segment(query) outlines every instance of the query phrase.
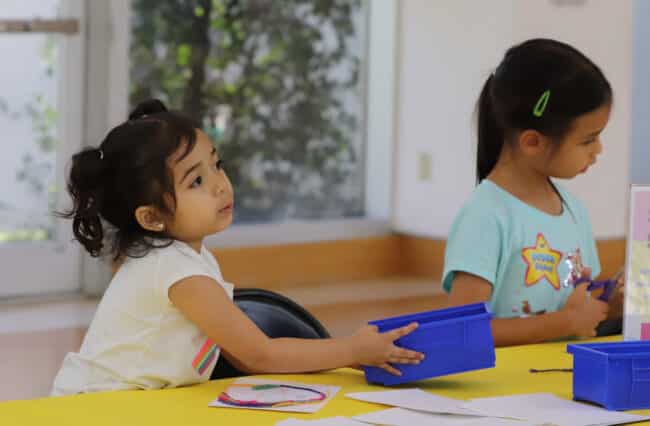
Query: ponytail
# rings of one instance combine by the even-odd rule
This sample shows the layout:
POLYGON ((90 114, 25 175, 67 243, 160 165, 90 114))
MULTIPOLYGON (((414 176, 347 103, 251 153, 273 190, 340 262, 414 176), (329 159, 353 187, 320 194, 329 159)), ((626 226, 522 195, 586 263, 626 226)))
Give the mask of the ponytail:
POLYGON ((477 123, 478 131, 478 138, 476 164, 476 171, 477 183, 480 183, 492 170, 496 164, 500 154, 504 141, 504 133, 499 124, 493 108, 492 95, 492 88, 494 77, 492 74, 487 80, 484 85, 479 98, 477 107, 478 111, 477 123))
POLYGON ((103 196, 102 177, 104 170, 103 150, 88 148, 72 156, 72 165, 67 186, 74 205, 70 211, 63 213, 59 213, 59 216, 73 220, 73 232, 76 238, 94 258, 99 256, 103 247, 104 232, 99 214, 103 196))
MULTIPOLYGON (((71 210, 58 215, 73 220, 73 232, 76 238, 93 257, 99 257, 103 252, 105 231, 101 220, 119 223, 124 229, 134 225, 134 218, 122 218, 123 214, 116 213, 114 208, 104 208, 103 201, 108 198, 107 204, 111 204, 111 195, 105 195, 107 182, 106 176, 109 162, 113 159, 104 159, 105 153, 103 149, 88 148, 72 156, 72 163, 67 188, 72 198, 73 206, 71 210), (102 217, 102 211, 109 217, 102 217)), ((164 113, 168 111, 164 104, 160 100, 152 99, 139 104, 129 116, 129 120, 139 120, 155 114, 164 113)), ((117 257, 127 251, 128 247, 132 245, 132 241, 123 235, 119 235, 115 239, 112 250, 117 257)))

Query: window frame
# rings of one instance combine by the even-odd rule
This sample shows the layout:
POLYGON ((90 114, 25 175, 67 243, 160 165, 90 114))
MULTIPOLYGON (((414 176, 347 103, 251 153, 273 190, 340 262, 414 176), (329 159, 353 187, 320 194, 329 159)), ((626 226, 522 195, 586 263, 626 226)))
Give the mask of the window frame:
MULTIPOLYGON (((2 265, 7 283, 0 292, 0 300, 10 300, 37 297, 54 293, 77 293, 83 286, 81 275, 83 261, 80 247, 72 241, 73 235, 69 221, 55 220, 56 238, 52 240, 39 241, 38 246, 25 242, 6 242, 1 245, 2 265)), ((84 114, 85 85, 78 83, 84 80, 85 66, 85 34, 86 6, 84 0, 60 0, 60 16, 67 18, 73 17, 80 20, 79 33, 71 36, 63 35, 58 53, 57 72, 57 111, 61 112, 58 128, 57 137, 62 143, 56 148, 55 179, 58 190, 56 196, 56 209, 63 209, 69 206, 70 200, 65 190, 65 174, 72 154, 80 149, 83 142, 82 125, 84 114), (67 100, 62 99, 63 94, 67 100)), ((24 17, 29 20, 36 17, 24 17)))
MULTIPOLYGON (((364 70, 363 89, 365 96, 364 163, 365 170, 364 195, 366 216, 359 218, 315 221, 291 220, 280 222, 235 225, 221 234, 208 236, 204 242, 207 247, 236 247, 371 237, 391 234, 393 187, 393 170, 395 151, 395 128, 396 72, 398 3, 393 1, 367 1, 366 18, 368 33, 366 38, 367 62, 364 70)), ((88 2, 89 14, 88 64, 87 89, 88 97, 85 135, 87 140, 96 144, 111 127, 124 120, 128 113, 128 87, 130 28, 130 0, 113 0, 109 2, 88 2)))

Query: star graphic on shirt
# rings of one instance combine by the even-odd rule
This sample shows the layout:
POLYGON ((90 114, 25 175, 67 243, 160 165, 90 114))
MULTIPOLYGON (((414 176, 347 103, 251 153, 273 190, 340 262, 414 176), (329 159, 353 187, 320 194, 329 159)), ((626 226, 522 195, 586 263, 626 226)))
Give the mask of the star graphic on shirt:
POLYGON ((536 239, 535 247, 527 247, 522 250, 522 256, 527 265, 525 280, 526 286, 531 286, 537 283, 544 278, 556 289, 560 290, 560 283, 558 271, 559 264, 562 257, 562 253, 551 248, 548 243, 543 234, 539 233, 536 239))

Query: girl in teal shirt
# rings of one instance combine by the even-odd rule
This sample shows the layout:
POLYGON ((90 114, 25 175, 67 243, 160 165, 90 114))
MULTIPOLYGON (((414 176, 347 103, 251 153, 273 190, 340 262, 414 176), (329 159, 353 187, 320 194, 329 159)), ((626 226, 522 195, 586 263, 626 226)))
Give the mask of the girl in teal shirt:
POLYGON ((443 287, 449 293, 453 306, 487 300, 495 317, 491 327, 498 346, 539 342, 569 336, 594 336, 597 325, 606 318, 611 304, 619 311, 622 301, 618 291, 608 304, 587 296, 585 284, 574 289, 571 278, 577 264, 584 266, 583 274, 599 275, 600 265, 587 211, 580 202, 551 178, 570 179, 586 171, 595 164, 602 149, 600 134, 608 123, 612 101, 612 89, 602 71, 591 61, 573 47, 555 40, 533 39, 508 49, 501 63, 485 83, 478 102, 477 187, 456 218, 451 230, 446 251, 443 287))

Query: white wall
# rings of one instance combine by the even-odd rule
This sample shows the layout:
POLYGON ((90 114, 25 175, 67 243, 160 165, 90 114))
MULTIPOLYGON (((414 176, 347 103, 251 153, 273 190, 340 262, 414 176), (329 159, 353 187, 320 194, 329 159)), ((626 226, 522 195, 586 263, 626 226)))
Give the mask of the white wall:
POLYGON ((475 148, 474 106, 482 85, 509 46, 526 38, 539 37, 553 37, 571 43, 591 57, 605 72, 614 87, 616 104, 609 127, 603 135, 605 150, 598 164, 585 176, 566 183, 570 189, 587 204, 597 238, 620 237, 624 234, 628 173, 630 94, 632 14, 632 1, 591 0, 587 1, 495 0, 480 2, 469 0, 401 0, 400 53, 398 74, 397 149, 393 225, 398 231, 437 238, 445 238, 456 213, 474 188, 475 148), (432 154, 432 180, 418 181, 417 168, 418 154, 432 154))
POLYGON ((502 49, 512 41, 512 26, 513 12, 510 0, 473 1, 469 0, 401 0, 399 36, 396 159, 393 225, 399 231, 438 237, 445 236, 455 213, 472 190, 474 181, 474 129, 472 124, 475 101, 483 83, 502 54, 502 49), (419 153, 430 153, 432 161, 432 180, 418 181, 416 166, 419 153))
POLYGON ((632 183, 650 184, 650 62, 650 26, 646 24, 650 18, 650 1, 644 0, 636 0, 634 10, 633 53, 633 74, 632 115, 632 140, 630 150, 630 179, 632 183))
POLYGON ((391 198, 392 194, 391 186, 393 181, 394 121, 396 108, 395 103, 397 59, 396 39, 398 20, 398 4, 393 0, 373 0, 368 3, 368 38, 367 51, 366 114, 365 165, 365 204, 367 217, 371 219, 381 219, 387 223, 390 219, 392 208, 391 198))

